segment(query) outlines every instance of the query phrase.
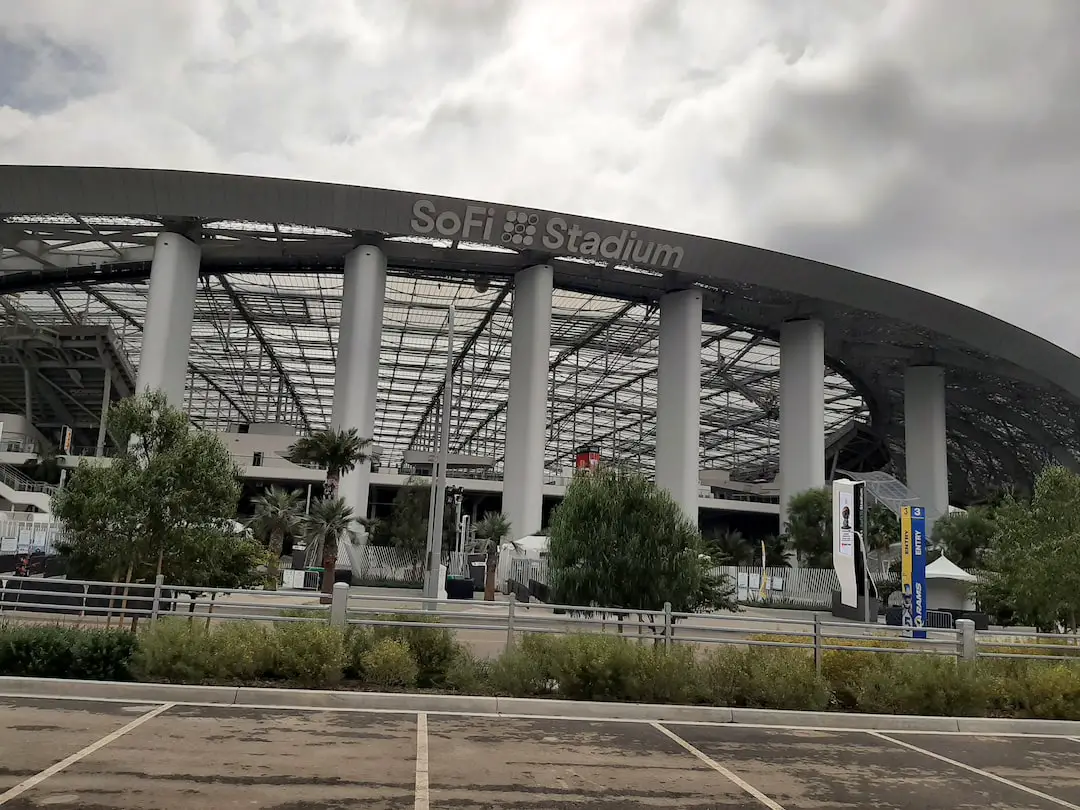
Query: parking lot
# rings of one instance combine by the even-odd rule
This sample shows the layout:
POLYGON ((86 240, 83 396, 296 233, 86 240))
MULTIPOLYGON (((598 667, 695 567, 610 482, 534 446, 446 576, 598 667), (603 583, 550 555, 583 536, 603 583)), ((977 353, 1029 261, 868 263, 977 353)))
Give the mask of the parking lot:
POLYGON ((786 810, 833 808, 1080 808, 1080 740, 1063 737, 858 732, 721 725, 569 720, 565 719, 128 703, 0 697, 0 804, 4 809, 62 807, 96 810, 244 808, 255 810, 343 810, 347 808, 631 808, 768 808, 786 810))

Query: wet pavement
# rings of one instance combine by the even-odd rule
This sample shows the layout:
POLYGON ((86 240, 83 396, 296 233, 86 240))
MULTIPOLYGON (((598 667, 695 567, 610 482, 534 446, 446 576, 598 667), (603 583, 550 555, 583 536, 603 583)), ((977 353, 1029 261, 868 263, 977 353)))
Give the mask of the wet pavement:
POLYGON ((507 717, 147 704, 0 697, 0 806, 6 810, 55 807, 88 810, 195 810, 242 807, 257 810, 301 810, 473 808, 556 810, 563 808, 767 808, 785 810, 870 807, 897 810, 1080 808, 1080 740, 1063 737, 858 732, 691 724, 672 724, 507 717))

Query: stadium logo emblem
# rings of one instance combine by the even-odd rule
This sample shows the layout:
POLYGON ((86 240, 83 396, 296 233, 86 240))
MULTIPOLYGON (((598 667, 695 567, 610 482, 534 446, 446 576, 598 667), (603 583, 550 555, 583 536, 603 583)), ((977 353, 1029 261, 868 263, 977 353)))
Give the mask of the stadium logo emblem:
POLYGON ((510 210, 506 214, 501 241, 506 244, 528 247, 534 244, 539 222, 539 216, 534 213, 514 211, 510 210))

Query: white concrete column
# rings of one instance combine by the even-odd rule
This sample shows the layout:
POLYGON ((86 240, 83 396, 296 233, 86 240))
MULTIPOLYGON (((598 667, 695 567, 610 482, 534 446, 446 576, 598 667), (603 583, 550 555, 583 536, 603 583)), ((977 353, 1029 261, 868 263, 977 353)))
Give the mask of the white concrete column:
POLYGON ((926 527, 929 534, 936 519, 947 513, 949 493, 946 434, 946 396, 944 368, 932 366, 915 366, 906 368, 904 404, 905 448, 907 486, 926 509, 926 527))
POLYGON ((656 481, 658 486, 668 491, 696 526, 698 519, 700 452, 700 415, 702 296, 698 289, 690 289, 666 294, 660 300, 660 312, 656 449, 656 481))
POLYGON ((824 327, 821 321, 808 319, 784 322, 780 331, 780 435, 779 440, 780 530, 786 530, 788 504, 792 496, 809 489, 825 486, 824 385, 824 327))
MULTIPOLYGON (((354 249, 345 256, 341 319, 338 341, 331 426, 336 429, 356 428, 361 438, 373 440, 386 282, 386 256, 379 247, 364 245, 354 249)), ((352 509, 356 518, 366 518, 368 510, 371 463, 367 460, 342 477, 339 494, 352 509)))
POLYGON ((162 231, 156 238, 151 269, 150 283, 137 378, 137 392, 162 389, 171 405, 183 408, 195 297, 197 287, 201 253, 200 247, 181 235, 162 231))
POLYGON ((542 516, 542 494, 545 454, 553 268, 548 265, 538 265, 519 272, 515 275, 512 316, 511 361, 505 444, 503 485, 503 511, 511 523, 511 535, 514 539, 540 532, 542 516))

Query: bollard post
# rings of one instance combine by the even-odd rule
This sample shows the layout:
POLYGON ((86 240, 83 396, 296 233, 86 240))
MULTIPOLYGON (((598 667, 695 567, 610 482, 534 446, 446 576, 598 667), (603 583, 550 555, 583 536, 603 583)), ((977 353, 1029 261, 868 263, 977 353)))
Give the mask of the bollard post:
POLYGON ((156 576, 153 595, 151 618, 152 623, 158 619, 160 611, 160 606, 163 583, 163 575, 160 574, 156 576))
POLYGON ((813 641, 814 649, 813 649, 815 669, 819 676, 822 672, 823 656, 821 619, 819 614, 814 613, 814 636, 813 641))
POLYGON ((510 650, 514 645, 515 610, 516 604, 516 596, 512 591, 509 596, 508 607, 508 621, 507 630, 506 649, 510 650))
POLYGON ((673 634, 673 627, 672 606, 670 602, 665 602, 663 606, 664 624, 664 644, 665 648, 670 647, 673 634))
POLYGON ((349 589, 349 584, 345 582, 338 582, 333 585, 329 622, 331 626, 345 628, 347 621, 347 604, 349 589))
POLYGON ((970 619, 960 619, 956 621, 956 627, 958 634, 958 655, 961 660, 970 661, 974 661, 977 656, 977 651, 975 625, 974 621, 970 619))

